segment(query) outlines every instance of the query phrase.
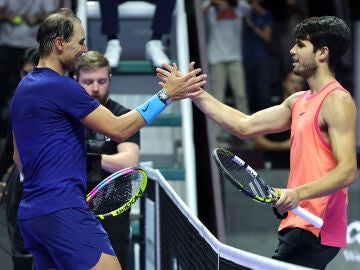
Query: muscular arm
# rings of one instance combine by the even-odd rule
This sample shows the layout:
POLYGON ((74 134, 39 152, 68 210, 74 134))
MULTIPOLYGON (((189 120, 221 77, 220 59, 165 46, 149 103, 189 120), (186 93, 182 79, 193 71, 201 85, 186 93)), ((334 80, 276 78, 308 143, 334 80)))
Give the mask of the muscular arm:
POLYGON ((105 135, 120 143, 122 142, 146 125, 145 121, 137 111, 133 110, 127 113, 117 117, 112 114, 108 109, 101 105, 100 106, 81 120, 82 123, 89 128, 95 131, 105 135))
POLYGON ((111 173, 129 167, 133 167, 138 165, 139 159, 139 153, 140 149, 138 144, 131 142, 126 142, 118 144, 117 149, 118 153, 110 155, 104 154, 102 154, 101 163, 101 168, 111 173))
MULTIPOLYGON (((146 125, 146 123, 138 111, 135 109, 118 117, 114 116, 108 109, 101 105, 99 107, 80 120, 87 127, 95 131, 103 134, 118 142, 122 142, 146 125)), ((198 89, 206 83, 206 74, 195 76, 202 70, 200 69, 193 70, 185 75, 177 76, 177 67, 174 63, 173 67, 169 65, 168 77, 165 80, 163 87, 168 93, 173 102, 195 95, 201 91, 198 89)))
POLYGON ((348 186, 354 182, 356 178, 357 169, 356 148, 356 139, 355 134, 357 113, 355 105, 351 97, 347 94, 341 91, 336 91, 327 97, 322 107, 319 118, 320 126, 326 126, 328 131, 324 135, 330 143, 337 165, 328 173, 316 181, 303 185, 291 190, 288 189, 280 190, 281 196, 280 200, 275 205, 280 211, 287 211, 296 207, 301 200, 310 199, 319 197, 331 194, 348 186))
MULTIPOLYGON (((201 88, 200 94, 190 94, 189 96, 193 102, 203 113, 217 124, 241 139, 245 139, 260 135, 283 131, 289 129, 291 125, 291 106, 303 92, 298 92, 290 96, 279 105, 262 110, 251 115, 248 115, 229 106, 219 101, 207 92, 201 88)), ((157 76, 163 80, 166 80, 170 75, 171 66, 167 64, 164 64, 164 69, 158 68, 157 71, 158 72, 157 76)), ((188 65, 190 71, 194 69, 194 61, 188 65)), ((160 86, 165 85, 160 81, 160 86)))
POLYGON ((355 133, 357 112, 356 111, 355 105, 351 97, 341 91, 337 91, 329 96, 325 101, 322 110, 321 109, 320 121, 327 125, 328 129, 328 140, 330 141, 334 156, 337 162, 337 166, 326 175, 315 182, 299 187, 298 190, 301 199, 307 199, 327 195, 337 191, 351 184, 355 180, 357 168, 356 155, 356 142, 355 133))
POLYGON ((220 126, 240 138, 245 139, 260 135, 271 133, 279 132, 290 128, 291 122, 291 105, 298 96, 298 93, 292 96, 279 105, 262 110, 251 115, 245 114, 217 100, 208 93, 204 91, 203 93, 191 99, 202 112, 220 126))

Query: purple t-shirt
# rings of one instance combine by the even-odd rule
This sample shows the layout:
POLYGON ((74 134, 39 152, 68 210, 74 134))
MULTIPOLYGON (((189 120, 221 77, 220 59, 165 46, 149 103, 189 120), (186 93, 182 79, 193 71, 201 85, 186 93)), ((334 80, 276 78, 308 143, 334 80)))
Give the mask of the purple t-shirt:
POLYGON ((89 96, 79 84, 69 77, 60 75, 48 68, 35 68, 33 72, 27 75, 19 84, 11 103, 10 112, 12 126, 23 167, 24 181, 24 193, 19 208, 19 220, 44 215, 62 209, 73 207, 86 207, 85 201, 86 185, 86 159, 85 126, 79 121, 98 107, 100 103, 89 96))

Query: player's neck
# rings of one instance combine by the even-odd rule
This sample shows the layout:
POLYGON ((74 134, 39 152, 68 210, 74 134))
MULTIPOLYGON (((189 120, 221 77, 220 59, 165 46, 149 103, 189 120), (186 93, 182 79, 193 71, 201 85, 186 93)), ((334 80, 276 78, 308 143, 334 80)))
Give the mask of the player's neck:
POLYGON ((325 72, 317 73, 307 79, 308 84, 311 90, 312 94, 316 93, 323 89, 323 87, 329 83, 330 82, 336 80, 336 79, 333 73, 329 71, 327 72, 325 72))
POLYGON ((37 67, 41 68, 41 67, 45 68, 49 68, 62 75, 64 75, 65 72, 61 64, 58 60, 59 59, 54 59, 53 57, 49 56, 45 57, 40 59, 38 64, 37 67))

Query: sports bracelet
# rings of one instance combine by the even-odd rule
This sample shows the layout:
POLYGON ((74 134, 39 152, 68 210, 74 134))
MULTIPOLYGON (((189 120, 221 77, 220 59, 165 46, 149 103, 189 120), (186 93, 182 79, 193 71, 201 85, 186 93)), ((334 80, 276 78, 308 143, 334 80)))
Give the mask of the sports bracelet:
POLYGON ((157 94, 151 97, 151 98, 141 105, 135 108, 138 111, 145 121, 148 126, 166 107, 164 103, 162 102, 157 94))

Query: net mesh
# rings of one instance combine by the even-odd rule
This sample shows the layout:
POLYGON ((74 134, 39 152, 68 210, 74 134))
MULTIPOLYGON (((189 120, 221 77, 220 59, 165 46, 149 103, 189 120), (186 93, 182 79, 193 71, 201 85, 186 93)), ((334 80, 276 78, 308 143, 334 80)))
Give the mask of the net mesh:
POLYGON ((161 237, 161 245, 167 249, 161 250, 161 264, 164 269, 171 269, 175 262, 179 269, 216 269, 218 262, 217 254, 187 219, 182 214, 180 210, 168 196, 164 190, 160 190, 160 226, 162 235, 167 235, 167 237, 161 237), (192 260, 187 259, 192 257, 192 260))
POLYGON ((159 171, 149 169, 147 172, 149 176, 147 190, 141 199, 141 213, 143 217, 141 227, 142 247, 140 269, 172 269, 176 270, 191 269, 220 269, 224 270, 237 269, 292 270, 309 269, 302 267, 296 266, 240 250, 226 245, 218 241, 196 217, 192 213, 163 177, 159 171))

